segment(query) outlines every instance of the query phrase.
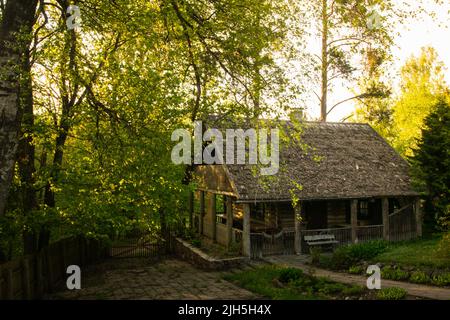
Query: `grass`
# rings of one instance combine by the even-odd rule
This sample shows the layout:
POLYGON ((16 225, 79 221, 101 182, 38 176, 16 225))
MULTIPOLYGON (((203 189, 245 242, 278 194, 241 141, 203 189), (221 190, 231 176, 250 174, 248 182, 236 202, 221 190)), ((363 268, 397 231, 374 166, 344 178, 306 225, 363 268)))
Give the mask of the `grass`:
POLYGON ((377 298, 381 300, 401 300, 405 298, 407 294, 408 293, 404 290, 405 289, 392 287, 393 288, 384 288, 378 291, 377 294, 377 298))
POLYGON ((334 299, 343 299, 346 297, 358 298, 367 294, 367 290, 359 286, 351 286, 333 282, 327 279, 313 276, 303 273, 301 269, 285 268, 274 266, 265 266, 252 270, 244 271, 239 273, 226 276, 225 279, 234 283, 250 291, 270 299, 281 300, 311 300, 334 299))
POLYGON ((433 238, 427 239, 423 239, 394 243, 390 243, 379 241, 375 241, 346 246, 337 249, 331 257, 322 256, 320 264, 325 267, 334 267, 337 269, 343 269, 347 270, 352 269, 351 273, 357 273, 356 266, 359 262, 364 261, 372 263, 395 264, 411 267, 428 267, 438 269, 450 269, 450 257, 443 255, 438 252, 439 242, 442 236, 434 236, 433 238))
POLYGON ((436 235, 431 238, 400 242, 396 243, 391 243, 380 241, 367 242, 338 248, 330 257, 321 257, 319 266, 324 268, 356 274, 364 274, 368 265, 381 263, 382 278, 385 279, 440 286, 450 286, 450 256, 447 248, 449 240, 441 241, 442 236, 436 235))
POLYGON ((371 260, 376 260, 376 262, 387 263, 396 263, 408 266, 424 266, 443 269, 450 268, 450 259, 439 255, 436 251, 440 237, 434 237, 431 239, 426 239, 404 242, 389 245, 387 251, 377 256, 371 260))

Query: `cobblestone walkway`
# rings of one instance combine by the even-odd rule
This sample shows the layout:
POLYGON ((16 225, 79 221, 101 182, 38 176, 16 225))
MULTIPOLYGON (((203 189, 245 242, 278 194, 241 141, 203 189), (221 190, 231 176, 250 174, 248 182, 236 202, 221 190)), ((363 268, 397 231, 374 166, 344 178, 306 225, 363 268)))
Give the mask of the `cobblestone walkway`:
MULTIPOLYGON (((313 269, 315 276, 327 277, 334 281, 349 284, 354 284, 364 286, 366 286, 367 277, 358 275, 354 275, 337 272, 316 268, 305 264, 306 260, 305 255, 288 255, 284 256, 280 256, 266 257, 264 260, 270 263, 282 266, 295 267, 306 270, 313 269)), ((390 280, 383 280, 383 278, 381 283, 382 287, 397 287, 405 289, 410 295, 429 299, 440 300, 450 300, 450 289, 410 283, 390 280)))
POLYGON ((198 269, 186 262, 173 258, 159 261, 154 261, 143 259, 111 259, 101 263, 82 270, 81 289, 71 291, 63 289, 47 298, 50 299, 80 299, 84 300, 101 299, 169 299, 251 299, 258 299, 256 295, 250 292, 222 279, 224 273, 203 271, 198 269))

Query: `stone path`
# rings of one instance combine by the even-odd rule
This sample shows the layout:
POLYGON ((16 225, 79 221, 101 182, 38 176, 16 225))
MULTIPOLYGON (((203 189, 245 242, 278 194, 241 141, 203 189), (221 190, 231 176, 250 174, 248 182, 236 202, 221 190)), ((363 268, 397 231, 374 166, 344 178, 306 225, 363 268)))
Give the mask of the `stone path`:
MULTIPOLYGON (((284 256, 278 256, 266 257, 265 260, 270 263, 283 266, 300 268, 306 270, 310 270, 312 267, 315 276, 327 277, 331 280, 342 283, 366 286, 367 277, 336 272, 326 270, 313 267, 305 264, 308 260, 305 255, 288 255, 284 256)), ((382 279, 381 284, 382 287, 397 287, 405 289, 409 295, 436 300, 450 300, 450 289, 409 283, 382 279)))
POLYGON ((222 279, 224 272, 209 272, 200 270, 186 262, 173 258, 156 261, 136 258, 132 259, 111 259, 96 265, 89 267, 82 271, 81 285, 83 289, 71 291, 63 288, 55 294, 51 295, 46 299, 79 299, 84 300, 103 299, 166 299, 171 300, 194 299, 256 299, 260 297, 250 292, 222 279))

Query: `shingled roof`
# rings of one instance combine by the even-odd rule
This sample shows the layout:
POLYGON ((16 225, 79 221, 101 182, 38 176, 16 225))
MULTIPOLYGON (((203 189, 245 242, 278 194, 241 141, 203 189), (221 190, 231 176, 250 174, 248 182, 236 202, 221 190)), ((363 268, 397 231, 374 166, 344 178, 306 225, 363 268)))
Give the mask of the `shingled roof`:
MULTIPOLYGON (((228 178, 238 202, 255 201, 291 201, 293 193, 301 200, 338 199, 382 197, 414 196, 418 194, 413 190, 408 172, 409 165, 380 135, 367 124, 342 123, 302 122, 301 127, 301 144, 307 144, 307 149, 294 143, 280 148, 280 169, 278 173, 267 181, 256 176, 250 165, 223 165, 223 170, 228 178)), ((282 126, 291 130, 295 130, 293 124, 289 121, 282 121, 282 126)))

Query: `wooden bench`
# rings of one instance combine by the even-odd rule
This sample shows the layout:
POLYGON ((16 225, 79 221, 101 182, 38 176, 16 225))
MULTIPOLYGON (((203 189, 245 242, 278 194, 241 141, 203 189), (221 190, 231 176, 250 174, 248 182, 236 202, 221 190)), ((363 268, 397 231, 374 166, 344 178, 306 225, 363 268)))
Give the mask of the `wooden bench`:
POLYGON ((333 234, 320 234, 322 235, 304 236, 304 239, 308 245, 308 246, 312 246, 333 245, 333 246, 338 243, 338 242, 333 234))

